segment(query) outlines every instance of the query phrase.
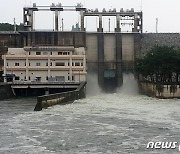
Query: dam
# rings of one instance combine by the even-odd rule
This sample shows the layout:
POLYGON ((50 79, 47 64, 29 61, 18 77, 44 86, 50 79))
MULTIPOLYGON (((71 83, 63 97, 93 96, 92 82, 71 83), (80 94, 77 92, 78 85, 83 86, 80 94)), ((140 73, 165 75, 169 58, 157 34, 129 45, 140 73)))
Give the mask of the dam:
MULTIPOLYGON (((157 44, 180 47, 180 33, 143 33, 143 29, 139 31, 122 32, 122 27, 116 28, 114 32, 105 32, 102 27, 95 32, 89 32, 82 26, 81 31, 73 32, 62 31, 58 25, 58 13, 56 13, 56 25, 54 31, 36 31, 33 27, 33 11, 38 11, 38 7, 34 4, 32 9, 25 8, 23 12, 31 18, 26 21, 26 31, 16 32, 0 32, 0 72, 0 81, 4 81, 3 74, 3 67, 7 66, 11 73, 18 72, 19 78, 23 79, 24 84, 18 82, 14 82, 13 88, 17 91, 24 88, 28 95, 28 87, 32 88, 37 85, 42 90, 35 90, 43 93, 48 91, 47 86, 55 88, 54 90, 65 87, 69 89, 74 90, 87 72, 87 97, 84 99, 77 100, 72 103, 64 105, 53 106, 41 112, 33 112, 36 101, 34 97, 13 98, 0 101, 0 153, 5 153, 22 154, 26 153, 39 154, 79 154, 90 153, 103 154, 107 153, 111 154, 120 153, 126 154, 133 153, 142 154, 147 153, 152 154, 156 153, 160 154, 179 153, 180 129, 180 101, 177 99, 158 99, 138 94, 138 87, 133 74, 127 72, 134 72, 134 60, 147 54, 150 48, 157 44), (49 83, 38 82, 46 79, 47 75, 53 73, 55 68, 54 64, 58 65, 58 70, 62 70, 64 77, 59 75, 55 78, 50 78, 49 83), (167 145, 163 148, 153 149, 146 147, 150 142, 159 143, 177 143, 174 148, 167 145), (6 63, 1 58, 9 51, 12 55, 6 56, 7 60, 13 60, 19 58, 20 62, 16 61, 16 67, 6 63), (26 81, 28 78, 33 79, 36 72, 45 74, 42 79, 38 75, 33 82, 26 81), (37 69, 33 65, 32 61, 37 61, 37 69), (102 88, 113 93, 106 93, 102 92, 102 88), (18 55, 13 54, 19 51, 25 55, 18 55), (64 63, 60 63, 53 60, 63 60, 64 63), (69 82, 69 86, 66 81, 72 81, 72 79, 79 82, 69 82), (29 52, 23 51, 24 46, 29 52), (53 50, 56 55, 50 55, 53 50), (85 59, 87 67, 84 65, 85 59), (81 54, 85 51, 85 55, 81 54)), ((106 12, 111 15, 115 14, 116 10, 107 11, 105 10, 99 14, 97 9, 92 12, 86 12, 86 15, 93 14, 101 19, 106 12)), ((11 87, 5 83, 0 84, 0 97, 7 95, 7 91, 11 91, 11 87)), ((59 4, 58 6, 44 7, 45 11, 54 10, 62 11, 68 9, 59 4)), ((128 14, 133 14, 133 10, 129 10, 128 14)), ((63 98, 66 93, 61 93, 63 98)), ((80 11, 82 16, 83 21, 83 12, 80 11)), ((127 14, 121 11, 122 15, 127 14)), ((72 90, 71 95, 75 96, 72 90)))
POLYGON ((87 32, 46 32, 48 31, 41 32, 34 31, 30 32, 19 32, 15 34, 9 34, 1 33, 0 36, 1 40, 5 40, 5 45, 10 43, 9 48, 22 48, 21 42, 14 44, 13 39, 23 37, 24 46, 32 46, 33 44, 51 46, 58 45, 62 46, 85 47, 86 51, 87 65, 87 72, 98 73, 98 83, 102 89, 108 87, 108 83, 115 88, 121 86, 123 81, 122 76, 122 71, 124 70, 128 71, 133 72, 133 64, 135 59, 144 56, 148 51, 154 45, 158 42, 159 44, 164 45, 174 46, 179 49, 180 45, 179 43, 180 39, 180 33, 151 33, 147 34, 143 33, 101 33, 97 32, 93 33, 87 32), (7 37, 7 40, 3 39, 7 37))
MULTIPOLYGON (((25 7, 23 10, 24 31, 12 32, 0 32, 0 42, 1 46, 6 46, 12 50, 23 48, 30 50, 35 48, 52 50, 53 47, 60 47, 59 51, 66 49, 69 53, 69 49, 73 51, 80 50, 76 53, 83 53, 81 58, 78 60, 86 59, 86 68, 84 61, 80 62, 84 64, 76 64, 82 67, 76 68, 75 77, 71 76, 72 72, 71 67, 68 62, 62 65, 67 65, 63 69, 69 70, 71 77, 65 76, 69 81, 75 78, 76 82, 81 79, 85 79, 85 74, 88 73, 97 74, 98 84, 104 91, 114 91, 123 84, 123 72, 134 72, 134 63, 135 59, 140 58, 147 54, 150 48, 157 44, 162 45, 174 46, 176 48, 180 47, 180 33, 143 33, 143 13, 134 11, 134 9, 126 10, 120 9, 120 11, 115 9, 107 11, 104 8, 102 11, 96 10, 90 10, 78 4, 77 6, 62 6, 61 4, 48 6, 38 6, 34 3, 32 7, 25 7), (64 31, 63 29, 59 29, 59 14, 62 11, 79 11, 81 20, 79 31, 64 31), (55 13, 54 19, 55 27, 52 31, 46 30, 37 31, 34 27, 34 11, 54 11, 55 13), (85 26, 85 17, 98 17, 98 27, 96 32, 87 32, 85 26), (116 22, 114 32, 104 32, 103 27, 103 17, 116 17, 116 22), (129 31, 122 31, 125 26, 129 26, 129 31)), ((50 72, 48 68, 39 67, 39 68, 46 69, 50 72)), ((1 62, 1 68, 5 65, 1 62)), ((28 78, 26 68, 26 79, 28 78)), ((12 67, 8 69, 12 71, 12 67)), ((50 61, 51 59, 46 58, 50 61)), ((56 64, 57 65, 61 65, 63 64, 56 64)))

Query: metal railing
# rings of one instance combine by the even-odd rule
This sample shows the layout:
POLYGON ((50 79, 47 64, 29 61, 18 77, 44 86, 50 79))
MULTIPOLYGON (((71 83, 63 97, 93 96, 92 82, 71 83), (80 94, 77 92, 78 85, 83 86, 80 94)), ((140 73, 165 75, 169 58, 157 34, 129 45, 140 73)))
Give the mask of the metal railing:
POLYGON ((16 85, 20 84, 24 84, 24 85, 28 84, 32 84, 45 85, 50 84, 48 85, 55 84, 64 84, 62 85, 69 84, 80 84, 80 82, 74 81, 50 81, 46 82, 34 81, 14 81, 10 83, 12 84, 16 84, 16 85))

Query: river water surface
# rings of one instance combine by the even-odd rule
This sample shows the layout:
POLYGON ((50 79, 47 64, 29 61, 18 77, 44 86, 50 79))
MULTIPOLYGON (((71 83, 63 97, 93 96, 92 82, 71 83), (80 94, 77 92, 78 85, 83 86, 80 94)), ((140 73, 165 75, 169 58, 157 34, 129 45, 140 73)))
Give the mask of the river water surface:
MULTIPOLYGON (((84 99, 75 101, 73 104, 61 105, 54 106, 43 110, 40 112, 34 112, 33 110, 36 103, 36 98, 20 98, 0 101, 0 153, 5 154, 64 154, 117 154, 115 153, 123 154, 136 153, 134 154, 160 153, 164 154, 179 153, 178 147, 175 149, 146 149, 147 143, 151 141, 156 142, 178 142, 180 145, 180 100, 176 99, 162 99, 158 99, 136 94, 124 87, 124 90, 121 89, 116 93, 109 94, 97 93, 97 95, 91 95, 84 99)), ((133 83, 127 82, 128 85, 133 83)))

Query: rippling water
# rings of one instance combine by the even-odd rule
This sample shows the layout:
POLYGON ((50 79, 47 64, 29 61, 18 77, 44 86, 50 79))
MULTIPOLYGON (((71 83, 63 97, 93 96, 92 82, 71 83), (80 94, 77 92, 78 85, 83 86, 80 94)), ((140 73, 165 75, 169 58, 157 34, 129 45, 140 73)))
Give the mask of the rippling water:
POLYGON ((35 97, 27 99, 23 98, 0 101, 0 153, 6 154, 22 154, 26 153, 31 154, 52 154, 104 154, 113 154, 118 153, 122 154, 131 153, 143 154, 148 153, 166 154, 173 153, 179 153, 178 149, 165 150, 146 149, 147 143, 150 141, 175 141, 180 143, 180 111, 180 100, 176 99, 170 100, 169 99, 161 100, 144 96, 131 93, 129 95, 127 91, 123 92, 120 88, 119 92, 112 94, 99 94, 95 96, 89 96, 85 99, 75 101, 73 104, 61 105, 51 107, 40 112, 32 112, 36 101, 35 97))

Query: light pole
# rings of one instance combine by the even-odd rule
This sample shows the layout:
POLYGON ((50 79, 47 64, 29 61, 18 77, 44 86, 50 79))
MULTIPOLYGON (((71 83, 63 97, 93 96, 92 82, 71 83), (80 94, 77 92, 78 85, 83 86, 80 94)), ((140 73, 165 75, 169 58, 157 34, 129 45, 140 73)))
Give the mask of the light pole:
POLYGON ((158 18, 156 18, 156 33, 158 33, 158 18))
POLYGON ((110 31, 110 17, 109 19, 109 33, 110 31))
POLYGON ((62 17, 62 31, 64 31, 64 19, 62 17))

